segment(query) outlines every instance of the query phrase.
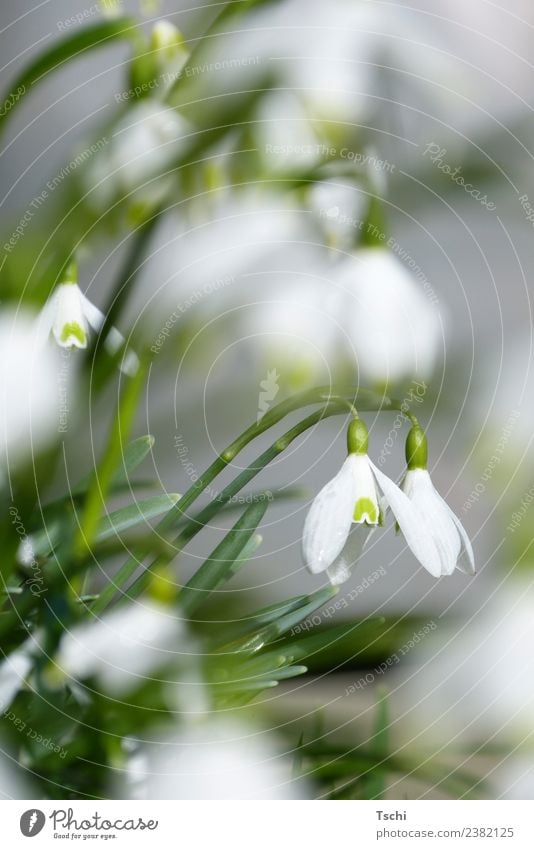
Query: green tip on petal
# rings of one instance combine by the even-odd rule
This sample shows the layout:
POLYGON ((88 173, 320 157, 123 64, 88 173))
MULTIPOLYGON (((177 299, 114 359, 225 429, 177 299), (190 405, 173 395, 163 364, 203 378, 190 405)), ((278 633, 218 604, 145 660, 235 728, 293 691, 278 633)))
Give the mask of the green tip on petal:
POLYGON ((347 448, 349 454, 368 454, 368 430, 364 422, 360 419, 353 419, 350 424, 347 431, 347 448))
POLYGON ((371 499, 363 497, 359 499, 356 503, 353 516, 353 522, 360 523, 365 522, 366 524, 375 525, 379 523, 379 512, 376 506, 371 499))
POLYGON ((406 460, 409 470, 420 469, 427 469, 428 450, 427 439, 424 430, 418 425, 414 425, 409 432, 406 441, 406 460))
POLYGON ((60 338, 61 343, 67 344, 71 338, 77 339, 82 347, 85 347, 87 343, 87 336, 83 328, 76 322, 65 323, 61 331, 60 338))

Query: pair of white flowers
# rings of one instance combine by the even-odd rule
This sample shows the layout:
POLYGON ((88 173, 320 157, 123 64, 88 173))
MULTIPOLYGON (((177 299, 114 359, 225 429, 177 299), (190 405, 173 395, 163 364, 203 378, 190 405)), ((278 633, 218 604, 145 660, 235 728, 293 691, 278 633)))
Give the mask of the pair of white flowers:
POLYGON ((427 467, 427 441, 423 430, 416 424, 410 429, 406 445, 408 469, 400 488, 378 468, 368 457, 368 435, 366 425, 359 419, 353 419, 348 430, 348 456, 339 472, 316 496, 307 515, 303 533, 303 555, 307 566, 314 575, 326 571, 332 584, 341 584, 349 578, 351 568, 361 554, 373 529, 382 524, 386 510, 390 509, 410 549, 421 564, 435 577, 452 574, 456 568, 469 574, 475 571, 473 550, 467 534, 460 521, 434 488, 427 467))

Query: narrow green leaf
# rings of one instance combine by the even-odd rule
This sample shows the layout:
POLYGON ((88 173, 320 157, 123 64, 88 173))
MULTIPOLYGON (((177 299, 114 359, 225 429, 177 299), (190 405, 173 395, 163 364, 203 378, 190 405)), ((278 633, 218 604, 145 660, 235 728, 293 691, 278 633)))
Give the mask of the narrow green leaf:
POLYGON ((271 679, 258 679, 248 682, 247 681, 234 684, 217 684, 215 691, 216 695, 223 696, 228 696, 234 694, 238 694, 252 692, 256 693, 265 689, 273 688, 278 686, 278 681, 271 679))
POLYGON ((13 82, 3 98, 3 103, 10 103, 11 107, 0 112, 0 131, 4 129, 12 114, 29 93, 35 91, 37 84, 49 74, 61 68, 65 62, 79 57, 94 49, 106 46, 118 39, 126 39, 134 43, 139 40, 139 30, 134 19, 126 17, 104 21, 95 25, 75 30, 72 34, 58 42, 53 43, 51 47, 39 55, 34 61, 29 64, 13 82))
MULTIPOLYGON (((298 596, 283 602, 274 604, 256 611, 240 620, 228 628, 224 630, 224 645, 216 650, 220 653, 224 653, 227 646, 252 632, 256 632, 260 627, 270 623, 278 619, 285 614, 303 606, 307 600, 308 596, 298 596)), ((220 646, 220 638, 218 642, 220 646)))
POLYGON ((248 652, 255 652, 277 639, 305 619, 337 594, 339 588, 330 586, 324 589, 320 590, 308 597, 306 604, 294 611, 288 613, 277 620, 261 629, 252 637, 243 642, 238 648, 239 651, 248 652))
POLYGON ((101 542, 139 524, 144 523, 166 512, 174 506, 180 498, 180 494, 164 494, 139 501, 112 512, 99 521, 95 542, 101 542))
POLYGON ((112 486, 116 486, 129 480, 130 475, 143 461, 152 450, 155 441, 153 435, 147 434, 136 439, 129 443, 124 451, 121 464, 115 473, 112 479, 112 486))
POLYGON ((244 551, 254 534, 267 509, 268 503, 263 501, 248 506, 241 517, 221 542, 216 547, 208 558, 192 577, 180 593, 179 598, 180 607, 186 616, 190 616, 216 588, 226 581, 236 571, 236 563, 241 563, 244 551))
MULTIPOLYGON (((378 695, 377 709, 374 735, 372 740, 371 747, 373 753, 377 758, 381 760, 387 757, 389 753, 389 717, 388 694, 386 690, 379 688, 378 695)), ((365 777, 362 783, 362 797, 368 799, 379 799, 383 798, 386 788, 386 783, 387 773, 383 768, 373 770, 365 777)))
MULTIPOLYGON (((154 437, 150 435, 144 435, 134 440, 127 445, 123 453, 120 463, 114 473, 110 486, 110 491, 121 489, 122 485, 129 482, 129 476, 142 462, 152 449, 154 445, 154 437)), ((89 474, 77 483, 71 491, 74 496, 85 494, 93 479, 93 474, 89 474)))
POLYGON ((293 678, 302 675, 306 674, 308 672, 308 668, 303 665, 291 665, 278 670, 273 671, 272 677, 279 681, 293 678))
MULTIPOLYGON (((377 629, 383 627, 385 620, 382 616, 357 623, 352 622, 322 630, 315 634, 303 638, 287 640, 278 644, 276 654, 283 653, 291 658, 291 662, 306 660, 327 649, 333 644, 343 640, 356 634, 360 635, 362 640, 367 639, 366 635, 369 631, 374 635, 377 629)), ((267 654, 275 654, 273 651, 267 654)))

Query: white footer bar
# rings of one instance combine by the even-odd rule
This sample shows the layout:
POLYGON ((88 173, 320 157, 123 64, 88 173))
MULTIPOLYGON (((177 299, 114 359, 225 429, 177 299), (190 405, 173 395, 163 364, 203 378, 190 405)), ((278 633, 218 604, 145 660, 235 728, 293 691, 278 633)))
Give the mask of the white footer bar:
POLYGON ((71 844, 158 847, 162 845, 224 849, 284 849, 302 846, 326 849, 367 849, 372 846, 423 849, 446 847, 508 847, 512 849, 532 849, 534 845, 534 821, 531 801, 423 801, 387 802, 351 801, 334 802, 256 801, 231 802, 171 801, 64 801, 0 801, 2 847, 28 846, 41 847, 71 844))

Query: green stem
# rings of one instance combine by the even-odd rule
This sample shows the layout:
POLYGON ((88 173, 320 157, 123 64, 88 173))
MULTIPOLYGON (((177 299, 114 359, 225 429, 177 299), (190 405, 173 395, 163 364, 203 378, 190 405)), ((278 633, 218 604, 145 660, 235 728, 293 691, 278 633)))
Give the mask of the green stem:
MULTIPOLYGON (((162 208, 155 211, 150 219, 144 222, 135 234, 124 264, 122 271, 103 311, 105 316, 104 322, 92 345, 89 349, 85 361, 87 366, 92 365, 94 357, 98 358, 99 353, 104 349, 103 343, 121 312, 125 302, 137 279, 140 269, 147 254, 147 249, 161 215, 162 208)), ((98 388, 101 384, 100 371, 94 381, 98 388)), ((109 368, 114 368, 114 364, 109 368)))
POLYGON ((139 396, 144 386, 146 371, 145 365, 142 361, 135 376, 126 380, 126 384, 121 396, 108 444, 102 461, 94 476, 86 497, 79 529, 74 544, 74 552, 76 559, 81 559, 90 551, 97 532, 100 518, 113 478, 124 452, 124 447, 129 437, 136 413, 139 396))

